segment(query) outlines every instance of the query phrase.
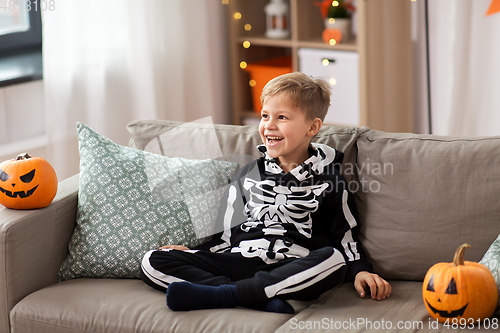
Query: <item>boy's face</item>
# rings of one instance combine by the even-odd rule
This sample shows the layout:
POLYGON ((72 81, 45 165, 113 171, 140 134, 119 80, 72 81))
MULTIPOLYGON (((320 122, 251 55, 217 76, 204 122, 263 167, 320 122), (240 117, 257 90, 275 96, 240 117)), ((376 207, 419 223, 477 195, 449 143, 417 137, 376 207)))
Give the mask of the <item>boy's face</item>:
POLYGON ((322 122, 319 118, 313 119, 309 119, 301 110, 286 99, 286 95, 281 93, 270 97, 265 101, 261 113, 261 120, 259 126, 259 132, 266 147, 268 155, 274 158, 278 158, 281 164, 287 166, 283 169, 286 173, 303 162, 309 157, 308 151, 308 147, 313 136, 318 132, 322 122))

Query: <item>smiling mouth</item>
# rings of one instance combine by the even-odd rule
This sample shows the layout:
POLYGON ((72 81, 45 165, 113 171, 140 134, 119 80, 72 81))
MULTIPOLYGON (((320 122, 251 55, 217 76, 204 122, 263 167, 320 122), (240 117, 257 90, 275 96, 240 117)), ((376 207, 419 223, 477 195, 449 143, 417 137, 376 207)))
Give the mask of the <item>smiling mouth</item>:
POLYGON ((37 189, 38 185, 33 188, 27 191, 19 191, 13 192, 3 189, 5 188, 0 187, 0 192, 4 193, 7 196, 11 198, 15 198, 19 196, 21 198, 25 198, 31 196, 34 192, 37 189))
POLYGON ((283 140, 284 139, 283 137, 271 136, 266 136, 267 142, 270 144, 274 144, 279 142, 283 140))
POLYGON ((451 311, 446 311, 438 310, 430 305, 428 301, 426 299, 426 302, 429 307, 433 313, 438 314, 442 317, 445 318, 451 318, 459 316, 463 316, 463 314, 468 305, 468 303, 463 307, 457 310, 451 311))

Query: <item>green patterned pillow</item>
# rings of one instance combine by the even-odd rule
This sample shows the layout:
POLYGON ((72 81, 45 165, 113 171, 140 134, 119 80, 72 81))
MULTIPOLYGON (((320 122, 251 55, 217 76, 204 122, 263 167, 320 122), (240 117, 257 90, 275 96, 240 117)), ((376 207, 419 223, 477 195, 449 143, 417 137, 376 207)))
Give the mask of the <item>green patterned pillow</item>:
POLYGON ((484 256, 481 260, 480 263, 486 266, 492 273, 497 285, 499 292, 499 300, 497 309, 496 314, 500 316, 500 234, 496 240, 492 243, 484 256))
POLYGON ((139 267, 141 258, 148 250, 169 244, 180 244, 190 247, 196 246, 206 240, 225 187, 238 168, 236 163, 213 160, 191 160, 180 158, 170 158, 119 145, 100 135, 82 123, 77 124, 80 158, 80 178, 76 227, 69 245, 69 253, 60 270, 59 277, 63 280, 79 277, 98 277, 135 278, 139 276, 139 267))

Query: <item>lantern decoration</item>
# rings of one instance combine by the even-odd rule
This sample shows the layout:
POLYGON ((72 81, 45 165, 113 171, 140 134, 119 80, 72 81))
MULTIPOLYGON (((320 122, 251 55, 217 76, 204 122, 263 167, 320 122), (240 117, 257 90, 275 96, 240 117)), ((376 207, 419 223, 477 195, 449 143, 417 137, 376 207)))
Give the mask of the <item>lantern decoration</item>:
POLYGON ((44 159, 40 157, 32 157, 25 153, 19 155, 15 160, 7 160, 0 164, 0 203, 8 208, 17 209, 33 209, 46 207, 52 202, 57 192, 58 182, 56 173, 50 164, 44 159))
POLYGON ((500 0, 492 0, 491 4, 490 5, 486 14, 486 16, 494 14, 500 12, 500 0))
POLYGON ((280 38, 287 38, 290 34, 289 25, 288 27, 289 17, 289 9, 287 4, 282 0, 272 0, 264 8, 266 16, 266 37, 279 39, 280 38))
POLYGON ((462 318, 473 320, 474 322, 488 318, 492 316, 496 308, 498 300, 498 292, 495 280, 491 272, 483 265, 476 262, 464 261, 464 250, 471 247, 467 244, 463 244, 457 250, 452 263, 438 263, 432 266, 428 271, 424 279, 422 289, 423 299, 427 310, 432 317, 443 323, 451 323, 451 320, 458 320, 462 318))

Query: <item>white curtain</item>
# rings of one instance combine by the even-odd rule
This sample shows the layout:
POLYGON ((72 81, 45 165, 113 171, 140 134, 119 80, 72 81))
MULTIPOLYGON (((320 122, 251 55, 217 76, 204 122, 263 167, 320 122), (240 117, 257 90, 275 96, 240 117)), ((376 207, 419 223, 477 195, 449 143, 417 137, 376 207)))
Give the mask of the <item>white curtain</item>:
POLYGON ((56 10, 43 12, 44 95, 45 99, 46 125, 49 143, 47 156, 61 180, 79 172, 79 161, 76 134, 76 122, 81 121, 118 144, 127 145, 130 136, 126 128, 128 122, 139 119, 164 119, 184 121, 192 121, 210 115, 214 123, 226 123, 230 121, 229 108, 227 56, 226 45, 225 6, 218 0, 90 0, 84 1, 66 0, 57 2, 56 10))
POLYGON ((446 135, 481 136, 486 135, 500 135, 500 13, 486 17, 485 14, 492 0, 428 0, 430 43, 431 98, 433 134, 446 135))

